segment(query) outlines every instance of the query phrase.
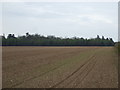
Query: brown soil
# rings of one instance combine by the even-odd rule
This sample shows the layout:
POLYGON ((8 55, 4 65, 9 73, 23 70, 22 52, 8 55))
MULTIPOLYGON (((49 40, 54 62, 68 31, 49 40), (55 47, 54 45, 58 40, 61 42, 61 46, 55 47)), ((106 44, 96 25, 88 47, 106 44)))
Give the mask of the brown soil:
POLYGON ((116 58, 118 57, 114 49, 114 47, 3 47, 2 50, 3 48, 2 55, 3 53, 2 62, 2 68, 3 78, 3 88, 117 88, 118 86, 118 74, 117 63, 116 63, 118 59, 116 58))

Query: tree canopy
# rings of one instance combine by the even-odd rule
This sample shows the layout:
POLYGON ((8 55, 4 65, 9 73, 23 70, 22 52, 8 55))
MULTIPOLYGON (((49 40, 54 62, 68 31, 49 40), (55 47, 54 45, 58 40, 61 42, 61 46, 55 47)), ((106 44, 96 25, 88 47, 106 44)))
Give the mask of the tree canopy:
POLYGON ((1 36, 2 40, 2 46, 114 46, 114 40, 113 42, 112 38, 104 38, 104 37, 103 35, 101 39, 98 34, 96 38, 86 39, 77 37, 69 38, 63 38, 52 36, 53 35, 45 36, 37 34, 32 34, 26 33, 26 35, 15 37, 15 35, 13 34, 8 34, 8 36, 7 37, 3 36, 5 35, 1 36))

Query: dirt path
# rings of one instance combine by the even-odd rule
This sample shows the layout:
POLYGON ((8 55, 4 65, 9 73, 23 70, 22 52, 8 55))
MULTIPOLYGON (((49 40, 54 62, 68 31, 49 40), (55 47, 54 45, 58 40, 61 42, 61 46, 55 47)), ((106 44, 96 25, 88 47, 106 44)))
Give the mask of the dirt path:
POLYGON ((116 88, 118 84, 118 77, 116 64, 117 60, 117 55, 115 52, 113 47, 3 47, 3 88, 9 88, 7 87, 18 88, 116 88))

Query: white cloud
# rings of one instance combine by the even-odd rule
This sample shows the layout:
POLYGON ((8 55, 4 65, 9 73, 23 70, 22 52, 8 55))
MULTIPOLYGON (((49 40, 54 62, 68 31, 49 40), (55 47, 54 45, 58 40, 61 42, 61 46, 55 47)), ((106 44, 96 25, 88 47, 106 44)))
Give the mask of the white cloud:
POLYGON ((108 18, 101 15, 97 15, 93 14, 87 15, 86 14, 84 15, 85 14, 77 16, 81 19, 84 18, 85 18, 92 23, 102 22, 105 23, 112 23, 112 20, 108 19, 108 18))
POLYGON ((68 36, 77 36, 90 37, 98 35, 103 35, 107 37, 113 37, 116 41, 117 35, 117 9, 117 3, 54 3, 56 2, 50 3, 46 3, 40 2, 42 3, 4 3, 3 13, 4 15, 3 21, 4 27, 4 33, 9 34, 7 33, 23 34, 27 32, 38 33, 45 35, 48 35, 53 34, 57 36, 63 36, 61 37, 68 36))

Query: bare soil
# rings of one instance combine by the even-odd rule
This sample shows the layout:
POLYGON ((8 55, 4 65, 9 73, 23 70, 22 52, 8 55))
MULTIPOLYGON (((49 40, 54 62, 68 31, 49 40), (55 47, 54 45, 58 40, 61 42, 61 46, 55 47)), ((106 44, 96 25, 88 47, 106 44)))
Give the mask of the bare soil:
POLYGON ((2 55, 3 53, 2 60, 2 87, 5 88, 117 88, 118 86, 118 75, 117 62, 118 58, 117 54, 114 49, 114 47, 26 47, 22 46, 24 47, 2 47, 2 55))

